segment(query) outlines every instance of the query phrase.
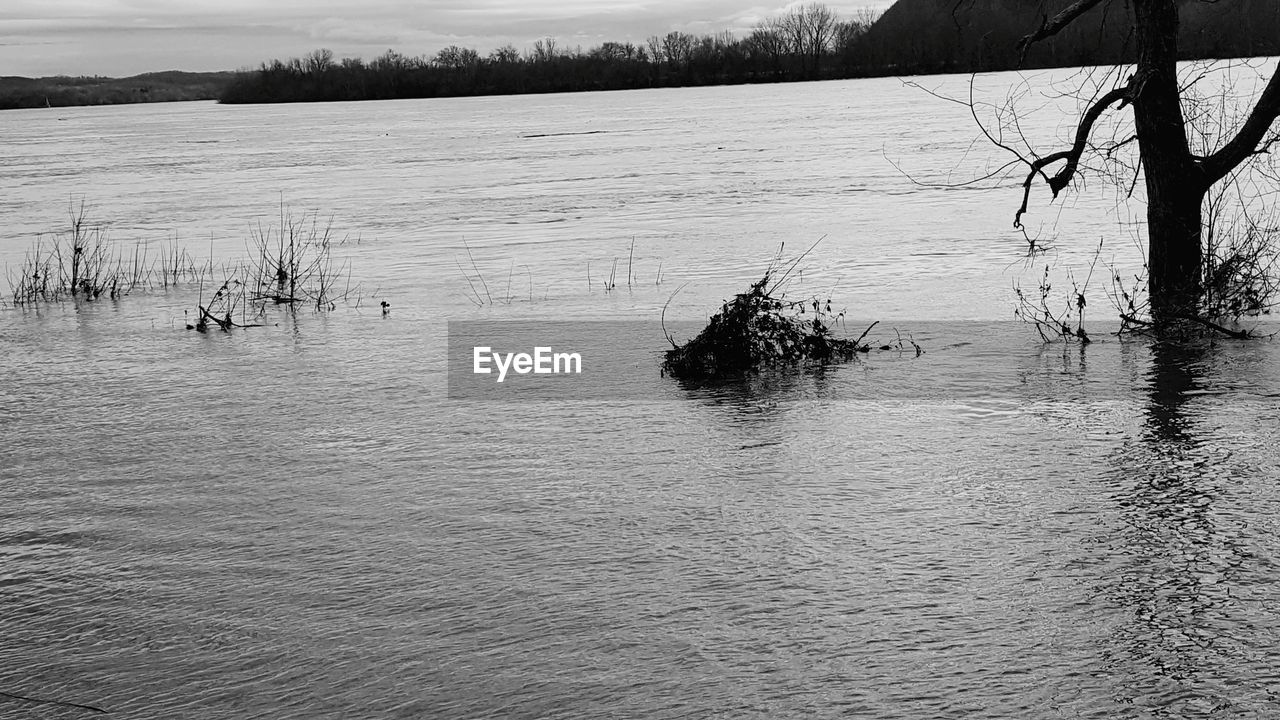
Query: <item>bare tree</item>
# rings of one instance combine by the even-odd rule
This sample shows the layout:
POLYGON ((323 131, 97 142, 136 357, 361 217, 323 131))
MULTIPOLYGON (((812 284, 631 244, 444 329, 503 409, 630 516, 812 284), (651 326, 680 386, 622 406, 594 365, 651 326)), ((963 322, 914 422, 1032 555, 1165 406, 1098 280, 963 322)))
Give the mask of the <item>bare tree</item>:
POLYGON ((762 59, 766 60, 775 79, 781 79, 785 72, 783 64, 783 59, 789 51, 789 44, 783 28, 781 19, 774 17, 770 17, 761 20, 756 26, 746 41, 749 52, 762 59))
POLYGON ((678 31, 672 31, 665 36, 662 41, 662 51, 667 62, 675 68, 687 68, 691 58, 695 40, 694 36, 678 31))
POLYGON ((410 61, 402 54, 394 50, 390 49, 370 63, 370 67, 376 72, 394 75, 407 71, 410 66, 410 61))
POLYGON ((821 73, 821 61, 823 56, 827 54, 834 40, 838 19, 837 14, 825 5, 818 3, 805 4, 802 12, 806 16, 805 27, 805 47, 812 60, 812 70, 815 77, 819 77, 821 73))
POLYGON ((489 57, 491 61, 499 64, 512 65, 520 62, 521 58, 519 50, 513 45, 509 43, 492 51, 489 57))
POLYGON ((654 35, 648 37, 646 41, 649 56, 652 62, 656 64, 660 64, 664 61, 663 42, 660 36, 654 35))
POLYGON ((439 66, 456 70, 471 68, 479 64, 480 59, 478 53, 473 49, 453 45, 439 50, 434 59, 434 63, 439 66))
POLYGON ((821 57, 828 51, 834 37, 837 21, 836 14, 828 7, 819 3, 810 3, 791 9, 781 20, 781 28, 788 39, 791 51, 800 58, 803 72, 807 77, 817 78, 820 74, 821 57))
POLYGON ((546 38, 535 41, 530 59, 535 62, 542 63, 546 63, 552 61, 558 56, 562 54, 555 39, 551 37, 546 38))
POLYGON ((634 60, 637 54, 637 49, 632 43, 606 42, 588 52, 588 57, 609 62, 620 62, 634 60))
POLYGON ((327 49, 318 49, 306 56, 304 60, 305 71, 309 74, 316 75, 322 74, 334 66, 334 55, 332 51, 327 49))
POLYGON ((1097 151, 1090 136, 1103 117, 1122 109, 1131 109, 1135 142, 1146 189, 1148 246, 1148 279, 1152 321, 1159 327, 1180 319, 1202 320, 1204 212, 1208 192, 1258 156, 1267 152, 1280 139, 1274 126, 1280 114, 1280 69, 1275 70, 1263 91, 1237 128, 1215 146, 1198 153, 1192 149, 1184 106, 1186 86, 1180 83, 1177 64, 1179 15, 1184 4, 1175 0, 1074 0, 1057 14, 1047 18, 1018 44, 1021 52, 1060 33, 1096 7, 1110 5, 1109 12, 1127 14, 1138 55, 1132 74, 1095 98, 1082 112, 1070 147, 1048 154, 1024 159, 1028 167, 1022 204, 1015 215, 1015 226, 1020 227, 1037 177, 1045 181, 1055 197, 1070 185, 1080 172, 1086 153, 1097 151))

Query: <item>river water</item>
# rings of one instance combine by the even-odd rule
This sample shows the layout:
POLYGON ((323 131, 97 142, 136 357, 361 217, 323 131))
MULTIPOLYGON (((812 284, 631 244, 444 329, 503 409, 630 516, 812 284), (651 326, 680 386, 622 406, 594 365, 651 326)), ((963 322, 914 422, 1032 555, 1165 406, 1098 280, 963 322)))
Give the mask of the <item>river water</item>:
MULTIPOLYGON (((125 718, 693 717, 1044 718, 1273 717, 1280 706, 1277 552, 1280 548, 1280 354, 1271 340, 1208 342, 1178 349, 1096 332, 1091 346, 1042 345, 1032 328, 1011 321, 1014 283, 1033 288, 1044 266, 1084 279, 1104 238, 1096 275, 1140 265, 1129 208, 1104 188, 1087 187, 1054 205, 1036 195, 1029 232, 1056 250, 1027 263, 1024 238, 1010 228, 1019 190, 960 186, 998 157, 977 145, 967 111, 893 79, 770 86, 348 104, 225 107, 207 103, 5 112, 0 126, 0 260, 11 278, 38 234, 62 232, 74 202, 123 249, 178 243, 220 266, 246 251, 250 225, 314 213, 331 222, 361 297, 328 313, 268 311, 262 327, 201 334, 184 329, 206 287, 140 289, 121 301, 16 307, 0 288, 0 688, 0 717, 87 718, 92 710, 11 697, 95 706, 125 718), (800 266, 792 293, 828 296, 886 343, 909 334, 926 352, 877 351, 850 365, 717 387, 683 385, 657 372, 663 337, 626 353, 625 371, 589 391, 529 402, 449 397, 445 359, 451 322, 578 323, 624 328, 702 319, 760 275, 783 243, 790 256, 821 240, 800 266)), ((980 77, 978 91, 999 99, 1015 75, 980 77)), ((1047 140, 1067 131, 1051 116, 1023 129, 1047 140)), ((1092 279, 1090 312, 1106 319, 1105 286, 1092 279)), ((932 87, 964 96, 968 78, 938 78, 932 87)))

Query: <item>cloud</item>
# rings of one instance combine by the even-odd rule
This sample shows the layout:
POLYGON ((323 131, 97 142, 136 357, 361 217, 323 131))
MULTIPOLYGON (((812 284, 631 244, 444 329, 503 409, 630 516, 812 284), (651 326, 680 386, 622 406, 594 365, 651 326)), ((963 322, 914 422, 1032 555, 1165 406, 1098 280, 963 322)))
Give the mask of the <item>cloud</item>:
POLYGON ((321 43, 366 44, 394 46, 403 43, 405 37, 398 32, 394 23, 385 24, 335 17, 329 17, 306 26, 304 30, 309 37, 321 43))

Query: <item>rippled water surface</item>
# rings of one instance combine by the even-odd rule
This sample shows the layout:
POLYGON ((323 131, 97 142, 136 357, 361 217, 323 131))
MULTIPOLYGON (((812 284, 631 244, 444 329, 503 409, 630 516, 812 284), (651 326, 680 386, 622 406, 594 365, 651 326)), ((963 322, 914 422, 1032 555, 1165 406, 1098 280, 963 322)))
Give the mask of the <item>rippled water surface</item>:
MULTIPOLYGON (((92 705, 126 718, 509 717, 1272 718, 1280 707, 1277 551, 1280 547, 1280 352, 1271 340, 1207 343, 1178 350, 1104 336, 1086 348, 1041 347, 1032 330, 1011 322, 1010 285, 1039 273, 1021 262, 1024 241, 1007 230, 1018 193, 923 188, 899 172, 946 172, 960 163, 973 137, 962 116, 894 80, 517 98, 263 107, 192 104, 5 112, 0 133, 0 258, 12 271, 38 234, 62 229, 68 200, 81 197, 117 244, 155 249, 174 238, 202 257, 243 254, 250 222, 273 223, 279 205, 331 215, 366 301, 325 314, 268 312, 265 327, 202 335, 183 329, 201 288, 138 291, 121 301, 18 308, 0 305, 0 686, 0 717, 82 718, 93 711, 10 696, 92 705), (687 387, 657 373, 661 336, 612 395, 513 404, 445 397, 446 320, 654 320, 677 287, 667 317, 700 319, 760 274, 782 239, 798 250, 825 235, 797 285, 910 334, 926 354, 880 352, 847 366, 714 388, 687 387), (606 294, 601 283, 632 257, 634 283, 606 294)), ((1119 236, 1115 202, 1085 198, 1061 211, 1058 264, 1085 270, 1100 236, 1119 236)), ((1107 257, 1133 260, 1125 239, 1107 257)))

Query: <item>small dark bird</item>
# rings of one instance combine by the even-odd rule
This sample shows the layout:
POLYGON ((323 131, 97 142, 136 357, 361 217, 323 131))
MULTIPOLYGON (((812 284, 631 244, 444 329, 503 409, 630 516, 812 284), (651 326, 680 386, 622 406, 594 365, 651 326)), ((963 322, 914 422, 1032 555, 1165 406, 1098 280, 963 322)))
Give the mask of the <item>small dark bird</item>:
POLYGON ((384 300, 380 304, 382 309, 382 313, 385 317, 388 313, 389 315, 390 303, 384 300))

